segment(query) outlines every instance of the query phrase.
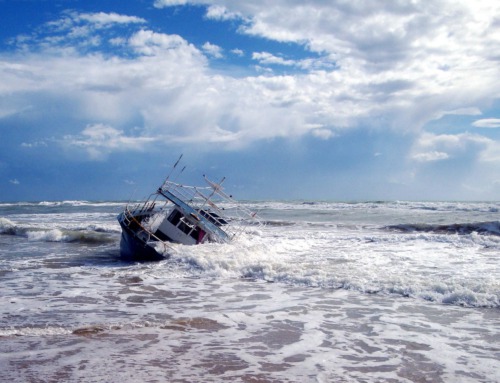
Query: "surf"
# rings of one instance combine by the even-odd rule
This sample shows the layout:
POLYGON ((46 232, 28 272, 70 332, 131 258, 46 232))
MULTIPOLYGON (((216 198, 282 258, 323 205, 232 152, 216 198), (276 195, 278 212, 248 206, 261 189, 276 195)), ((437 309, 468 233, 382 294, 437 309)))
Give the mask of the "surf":
POLYGON ((103 244, 115 242, 117 238, 115 234, 117 230, 109 229, 99 225, 91 224, 80 229, 49 228, 39 227, 35 227, 28 225, 18 224, 6 218, 0 218, 0 234, 23 237, 27 238, 29 241, 78 243, 85 244, 103 244))

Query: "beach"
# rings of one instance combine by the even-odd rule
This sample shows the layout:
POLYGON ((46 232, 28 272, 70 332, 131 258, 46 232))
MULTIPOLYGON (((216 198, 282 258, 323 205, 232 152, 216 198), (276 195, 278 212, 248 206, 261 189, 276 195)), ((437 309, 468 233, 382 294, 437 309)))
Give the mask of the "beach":
POLYGON ((498 249, 500 244, 495 218, 499 204, 488 203, 450 204, 441 203, 369 204, 254 202, 267 225, 229 245, 173 246, 169 260, 147 263, 122 262, 118 253, 119 231, 115 218, 121 203, 96 203, 69 201, 55 204, 1 205, 0 266, 0 374, 2 381, 25 382, 221 382, 499 382, 500 332, 498 249))

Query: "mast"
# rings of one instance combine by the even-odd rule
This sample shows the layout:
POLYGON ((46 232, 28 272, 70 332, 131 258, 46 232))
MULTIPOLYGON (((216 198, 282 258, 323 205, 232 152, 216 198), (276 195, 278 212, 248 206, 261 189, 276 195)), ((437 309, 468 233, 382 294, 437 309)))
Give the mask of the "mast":
MULTIPOLYGON (((183 156, 183 154, 181 154, 178 159, 173 166, 170 172, 167 176, 165 180, 162 185, 162 189, 165 186, 172 174, 175 169, 181 160, 183 156)), ((186 168, 184 167, 181 172, 181 174, 184 169, 186 168)))

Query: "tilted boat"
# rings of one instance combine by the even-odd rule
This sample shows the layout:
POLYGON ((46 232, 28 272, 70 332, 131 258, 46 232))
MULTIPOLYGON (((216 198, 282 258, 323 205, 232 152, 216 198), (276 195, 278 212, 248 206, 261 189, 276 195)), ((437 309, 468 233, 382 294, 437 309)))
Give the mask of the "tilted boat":
MULTIPOLYGON (((211 181, 204 175, 207 186, 202 187, 186 185, 170 181, 170 174, 160 187, 143 202, 127 205, 117 218, 122 230, 120 245, 121 256, 126 259, 143 261, 167 259, 169 255, 169 248, 175 243, 186 245, 195 245, 209 242, 228 243, 252 225, 261 225, 256 214, 240 204, 229 195, 224 192, 222 185, 224 178, 218 183, 211 181)), ((176 168, 181 158, 178 159, 172 170, 176 168)))

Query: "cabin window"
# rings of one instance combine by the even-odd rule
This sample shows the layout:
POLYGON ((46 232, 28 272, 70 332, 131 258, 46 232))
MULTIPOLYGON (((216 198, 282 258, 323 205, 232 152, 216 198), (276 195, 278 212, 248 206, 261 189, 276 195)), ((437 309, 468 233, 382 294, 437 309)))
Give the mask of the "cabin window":
POLYGON ((194 227, 187 222, 183 217, 182 213, 176 209, 172 212, 168 218, 169 222, 187 235, 191 235, 193 238, 197 239, 198 237, 198 229, 195 225, 194 227))
POLYGON ((181 221, 178 226, 178 228, 186 234, 189 234, 192 228, 183 221, 185 220, 181 220, 181 221))
POLYGON ((191 237, 198 241, 200 233, 200 228, 197 226, 195 226, 193 230, 190 234, 191 237))
POLYGON ((168 218, 168 221, 173 224, 171 225, 177 226, 182 217, 182 213, 177 210, 174 210, 170 215, 168 218))
POLYGON ((224 219, 217 214, 213 212, 210 211, 200 210, 199 213, 206 218, 212 223, 218 226, 226 225, 228 223, 224 219))

